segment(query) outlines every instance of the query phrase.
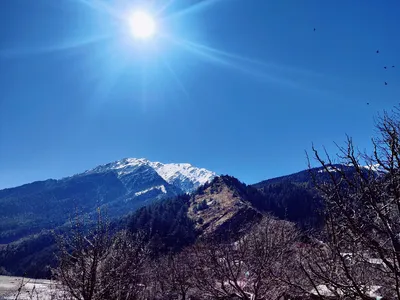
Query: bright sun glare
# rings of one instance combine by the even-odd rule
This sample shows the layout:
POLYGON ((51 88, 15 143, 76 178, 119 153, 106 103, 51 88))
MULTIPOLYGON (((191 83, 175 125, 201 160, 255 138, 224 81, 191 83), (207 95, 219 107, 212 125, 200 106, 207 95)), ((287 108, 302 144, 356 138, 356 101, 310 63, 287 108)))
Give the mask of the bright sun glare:
POLYGON ((136 38, 142 39, 146 39, 150 38, 155 34, 156 30, 156 23, 153 17, 149 14, 143 11, 134 11, 129 18, 129 22, 130 28, 132 35, 136 38))

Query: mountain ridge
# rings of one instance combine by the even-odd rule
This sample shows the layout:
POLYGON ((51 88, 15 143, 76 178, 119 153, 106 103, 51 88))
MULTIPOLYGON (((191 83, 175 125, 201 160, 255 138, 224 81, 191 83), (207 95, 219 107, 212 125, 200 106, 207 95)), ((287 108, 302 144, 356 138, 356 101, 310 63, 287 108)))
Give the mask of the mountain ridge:
MULTIPOLYGON (((77 175, 61 180, 51 180, 29 184, 16 189, 0 191, 0 244, 5 244, 0 251, 0 265, 13 274, 23 274, 26 270, 33 276, 49 276, 42 267, 49 262, 55 247, 51 232, 67 230, 69 217, 76 212, 76 208, 79 204, 79 213, 93 217, 98 207, 105 207, 107 215, 119 226, 129 226, 133 229, 149 231, 156 247, 165 251, 176 250, 196 241, 198 237, 207 236, 223 237, 228 232, 239 233, 245 231, 258 221, 264 214, 270 214, 277 218, 293 222, 305 230, 318 229, 321 223, 321 217, 319 213, 323 207, 323 199, 317 195, 313 188, 309 169, 279 178, 266 180, 254 185, 247 185, 228 175, 218 176, 195 189, 192 193, 186 193, 166 181, 182 180, 180 170, 190 171, 193 167, 189 164, 175 165, 176 169, 167 167, 169 177, 161 177, 150 164, 157 164, 158 170, 163 170, 163 164, 137 159, 129 159, 100 166, 77 175), (42 273, 36 273, 39 267, 42 273), (161 248, 156 245, 161 241, 161 248)), ((323 179, 326 175, 317 168, 313 169, 318 177, 323 179)))
POLYGON ((77 210, 81 214, 90 214, 96 211, 96 208, 106 206, 110 217, 119 217, 131 212, 144 205, 164 199, 174 197, 180 194, 189 193, 215 176, 215 173, 202 168, 197 168, 189 164, 164 164, 157 162, 151 162, 146 159, 134 159, 130 158, 99 166, 75 175, 56 180, 50 179, 31 183, 16 187, 0 190, 0 244, 15 241, 25 236, 63 225, 77 210))
POLYGON ((169 163, 153 162, 145 158, 126 158, 102 165, 101 165, 77 175, 86 174, 99 173, 108 171, 116 173, 119 178, 121 178, 138 168, 145 166, 152 168, 155 172, 167 182, 179 188, 186 193, 191 192, 200 186, 213 179, 217 174, 204 168, 198 168, 188 163, 169 163))
MULTIPOLYGON (((148 232, 154 252, 177 251, 205 236, 223 238, 227 232, 238 234, 245 232, 260 220, 264 214, 270 214, 278 218, 295 222, 307 229, 318 225, 319 218, 317 214, 310 216, 310 209, 314 208, 315 196, 310 190, 310 186, 281 180, 275 183, 273 179, 259 186, 246 185, 230 175, 221 175, 200 186, 192 193, 174 194, 174 187, 167 182, 146 163, 134 167, 133 173, 121 172, 118 177, 110 165, 72 177, 65 181, 49 183, 51 188, 55 186, 64 192, 72 189, 74 197, 82 197, 85 210, 81 212, 95 211, 98 207, 98 201, 92 200, 99 197, 98 191, 102 191, 103 203, 107 205, 106 214, 116 216, 113 220, 116 227, 148 232), (152 182, 150 189, 147 181, 143 182, 143 175, 150 175, 152 182), (75 187, 83 185, 84 190, 75 187), (125 187, 130 184, 130 191, 125 187), (173 190, 168 192, 167 187, 173 190)), ((27 271, 33 277, 49 276, 48 269, 43 267, 50 263, 55 247, 51 233, 52 229, 56 231, 65 231, 68 226, 66 221, 59 224, 50 224, 41 230, 16 232, 14 238, 8 240, 0 253, 0 266, 12 274, 22 274, 27 271)), ((61 211, 73 213, 74 206, 63 206, 61 211)), ((46 202, 47 207, 45 221, 51 217, 50 205, 46 202)), ((55 197, 59 204, 65 203, 64 197, 55 197)), ((2 222, 5 220, 0 217, 0 228, 4 228, 2 222)), ((27 227, 18 228, 22 230, 31 228, 29 222, 27 227)), ((0 196, 0 213, 3 200, 0 196)), ((24 215, 23 222, 27 222, 28 218, 24 215)), ((48 186, 42 183, 38 186, 48 186)), ((27 205, 20 205, 21 209, 27 205)), ((10 229, 13 224, 8 224, 10 229)), ((0 237, 5 232, 0 232, 0 237)))

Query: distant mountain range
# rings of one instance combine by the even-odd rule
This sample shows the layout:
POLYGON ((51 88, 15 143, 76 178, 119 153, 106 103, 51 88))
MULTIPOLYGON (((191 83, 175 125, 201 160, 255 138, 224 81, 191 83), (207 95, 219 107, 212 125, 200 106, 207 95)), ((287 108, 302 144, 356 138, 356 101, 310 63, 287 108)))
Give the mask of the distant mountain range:
MULTIPOLYGON (((218 176, 213 172, 186 164, 166 164, 140 159, 129 158, 96 167, 83 173, 59 180, 47 180, 0 191, 0 274, 5 273, 43 277, 49 275, 48 266, 55 265, 54 257, 55 245, 52 230, 67 232, 70 218, 77 214, 93 215, 98 207, 102 207, 113 221, 113 227, 147 231, 157 251, 174 251, 194 242, 199 236, 210 235, 224 236, 228 232, 243 232, 261 218, 263 214, 271 214, 278 218, 294 222, 302 229, 318 229, 322 223, 323 200, 315 191, 309 169, 290 175, 263 181, 253 185, 247 185, 228 175, 218 176)), ((312 169, 318 180, 325 180, 328 175, 322 168, 312 169)), ((336 165, 344 171, 352 173, 353 167, 336 165)))
MULTIPOLYGON (((200 186, 208 182, 217 175, 214 172, 201 168, 194 167, 187 163, 173 163, 165 164, 158 162, 152 162, 146 159, 127 158, 125 159, 97 167, 91 170, 86 171, 83 175, 111 172, 115 173, 119 179, 123 182, 128 189, 133 190, 138 190, 137 182, 140 187, 144 187, 140 183, 148 182, 151 187, 149 188, 153 188, 152 183, 156 178, 155 173, 170 185, 182 192, 188 193, 193 191, 200 186)), ((164 192, 165 187, 157 186, 156 188, 164 192)), ((144 194, 146 190, 141 191, 137 191, 137 193, 144 194)))
POLYGON ((217 174, 202 168, 197 168, 189 164, 165 164, 158 162, 152 162, 146 159, 127 158, 112 163, 106 164, 76 175, 58 180, 51 179, 32 183, 9 189, 0 190, 0 244, 10 243, 26 236, 37 233, 44 229, 52 229, 62 225, 66 222, 75 214, 94 212, 98 206, 106 206, 108 213, 111 217, 118 217, 133 211, 142 206, 151 202, 173 197, 182 194, 192 192, 201 185, 213 179, 217 174))

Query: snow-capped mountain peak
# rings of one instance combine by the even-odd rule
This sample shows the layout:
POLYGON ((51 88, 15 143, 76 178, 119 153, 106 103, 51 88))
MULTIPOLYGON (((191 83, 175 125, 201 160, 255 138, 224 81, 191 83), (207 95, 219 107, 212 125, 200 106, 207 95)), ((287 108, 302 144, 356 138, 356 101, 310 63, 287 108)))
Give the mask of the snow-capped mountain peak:
POLYGON ((84 173, 98 173, 112 171, 116 173, 119 178, 134 172, 139 168, 144 166, 152 169, 167 182, 185 192, 191 192, 200 186, 212 180, 217 174, 206 169, 195 167, 187 163, 170 163, 166 164, 159 162, 152 162, 144 158, 124 158, 124 159, 107 164, 99 166, 84 173))
POLYGON ((177 186, 181 189, 186 192, 192 191, 198 187, 212 180, 216 175, 215 173, 210 171, 203 168, 198 168, 191 165, 187 163, 173 163, 165 164, 157 162, 150 162, 150 166, 166 181, 171 184, 177 186))

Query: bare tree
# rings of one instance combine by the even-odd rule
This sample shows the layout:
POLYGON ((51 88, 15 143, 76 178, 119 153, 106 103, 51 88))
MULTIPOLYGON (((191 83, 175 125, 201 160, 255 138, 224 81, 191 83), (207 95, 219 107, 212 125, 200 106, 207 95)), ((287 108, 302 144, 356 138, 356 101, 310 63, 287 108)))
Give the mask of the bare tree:
POLYGON ((248 268, 246 276, 247 286, 247 291, 254 295, 254 299, 279 299, 287 295, 295 295, 298 291, 295 286, 288 283, 285 278, 294 278, 299 285, 301 281, 301 272, 295 272, 293 265, 296 261, 296 251, 302 235, 297 229, 293 223, 276 219, 266 216, 243 240, 243 246, 249 249, 245 259, 245 263, 248 268))
POLYGON ((57 236, 57 241, 60 250, 58 256, 60 265, 54 271, 55 279, 60 283, 59 288, 71 299, 87 300, 122 299, 139 299, 144 288, 141 280, 144 275, 143 267, 148 256, 147 251, 140 234, 132 235, 126 232, 121 232, 112 237, 109 228, 109 223, 102 215, 99 209, 95 224, 88 225, 84 216, 76 216, 70 233, 57 236))
POLYGON ((396 108, 390 114, 386 113, 377 120, 378 137, 372 140, 373 153, 368 155, 357 150, 351 138, 347 138, 346 147, 338 147, 339 153, 336 158, 339 164, 335 164, 333 159, 325 152, 324 157, 313 147, 314 158, 323 168, 319 171, 326 176, 313 174, 315 185, 325 200, 325 239, 326 243, 323 252, 310 252, 309 260, 303 265, 307 275, 314 285, 324 285, 333 293, 343 296, 369 299, 379 285, 381 294, 391 299, 400 299, 400 141, 400 110, 396 108))
POLYGON ((241 279, 246 271, 243 261, 244 256, 240 249, 236 250, 233 243, 220 243, 208 241, 197 244, 192 248, 193 256, 194 284, 204 297, 215 299, 227 299, 230 297, 241 299, 250 299, 241 286, 241 279))
POLYGON ((59 249, 59 266, 54 273, 55 277, 68 292, 73 299, 80 299, 84 300, 101 299, 102 292, 103 288, 100 283, 100 276, 104 262, 110 254, 111 237, 110 236, 108 222, 104 220, 99 209, 98 217, 94 226, 89 228, 88 224, 86 224, 88 220, 83 216, 76 215, 72 223, 71 232, 63 235, 58 235, 56 238, 59 249))
POLYGON ((152 275, 153 289, 157 295, 153 298, 166 299, 180 299, 185 300, 194 294, 192 263, 190 251, 184 250, 182 252, 175 254, 170 254, 153 261, 151 271, 152 275))
POLYGON ((267 216, 246 235, 235 241, 220 243, 210 242, 196 245, 193 250, 194 283, 200 292, 215 299, 278 299, 290 290, 291 286, 280 279, 293 258, 294 247, 299 238, 299 234, 292 223, 280 221, 267 216))
POLYGON ((103 299, 129 300, 142 299, 146 288, 145 278, 147 278, 149 254, 149 251, 146 243, 144 243, 143 235, 139 232, 133 234, 126 231, 121 231, 114 236, 109 250, 110 254, 106 258, 102 270, 102 275, 100 278, 100 283, 103 289, 103 299))

